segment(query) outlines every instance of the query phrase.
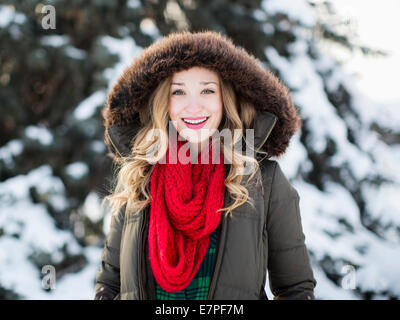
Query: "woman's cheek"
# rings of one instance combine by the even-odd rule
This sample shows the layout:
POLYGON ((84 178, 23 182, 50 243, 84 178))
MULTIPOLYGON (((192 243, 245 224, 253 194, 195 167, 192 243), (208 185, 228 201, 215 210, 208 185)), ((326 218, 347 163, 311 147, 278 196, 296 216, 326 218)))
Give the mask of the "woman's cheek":
POLYGON ((182 112, 179 110, 183 109, 175 102, 173 100, 170 104, 169 109, 169 113, 171 120, 176 121, 178 120, 180 112, 182 112))

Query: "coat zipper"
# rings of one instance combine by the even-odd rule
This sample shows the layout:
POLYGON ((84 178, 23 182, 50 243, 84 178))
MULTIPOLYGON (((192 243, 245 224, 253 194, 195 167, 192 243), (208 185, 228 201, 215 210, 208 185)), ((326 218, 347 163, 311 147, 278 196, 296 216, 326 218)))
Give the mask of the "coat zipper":
POLYGON ((143 211, 143 215, 140 226, 140 230, 138 242, 138 271, 139 293, 139 300, 146 300, 147 298, 144 286, 145 271, 144 258, 143 260, 144 256, 145 249, 144 244, 145 246, 144 237, 147 218, 147 208, 143 211))
POLYGON ((220 267, 222 263, 222 259, 226 237, 226 225, 227 215, 226 211, 222 218, 221 227, 220 241, 219 243, 217 256, 213 274, 211 280, 209 291, 207 298, 207 300, 212 300, 213 298, 217 280, 217 275, 219 272, 220 267))

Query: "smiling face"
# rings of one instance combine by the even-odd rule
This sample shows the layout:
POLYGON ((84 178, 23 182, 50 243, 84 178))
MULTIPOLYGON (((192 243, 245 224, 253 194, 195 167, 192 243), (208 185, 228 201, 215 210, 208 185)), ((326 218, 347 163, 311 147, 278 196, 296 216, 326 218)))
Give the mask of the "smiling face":
POLYGON ((178 72, 173 75, 170 91, 169 110, 169 116, 179 135, 192 144, 196 144, 199 146, 207 140, 218 128, 222 119, 223 107, 219 78, 216 72, 200 67, 192 67, 190 69, 178 72))

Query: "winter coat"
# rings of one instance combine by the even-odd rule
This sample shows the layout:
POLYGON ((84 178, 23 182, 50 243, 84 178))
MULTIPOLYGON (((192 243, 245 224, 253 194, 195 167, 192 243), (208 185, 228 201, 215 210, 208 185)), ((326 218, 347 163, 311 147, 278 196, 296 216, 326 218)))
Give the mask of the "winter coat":
MULTIPOLYGON (((231 83, 239 101, 243 99, 251 102, 258 112, 251 127, 254 131, 254 148, 267 152, 268 157, 259 161, 260 167, 247 189, 254 202, 254 207, 246 203, 233 210, 232 214, 223 213, 215 266, 207 299, 226 300, 267 299, 265 289, 266 273, 268 269, 269 285, 275 299, 314 299, 313 291, 316 284, 313 274, 302 228, 299 206, 299 194, 284 175, 277 161, 268 159, 272 156, 279 156, 285 152, 291 137, 300 126, 301 122, 287 89, 272 73, 262 67, 258 60, 239 47, 235 46, 231 40, 214 31, 194 33, 186 32, 173 34, 155 43, 142 53, 125 71, 109 94, 103 113, 105 121, 105 141, 113 158, 117 161, 129 154, 132 138, 143 124, 138 111, 147 106, 148 99, 158 82, 175 72, 195 66, 207 67, 218 71, 223 79, 231 83)), ((147 239, 150 207, 136 213, 130 209, 130 201, 113 217, 101 257, 102 262, 96 277, 95 299, 155 299, 154 282, 149 260, 147 239)), ((233 201, 227 189, 225 193, 224 207, 231 205, 233 201)))

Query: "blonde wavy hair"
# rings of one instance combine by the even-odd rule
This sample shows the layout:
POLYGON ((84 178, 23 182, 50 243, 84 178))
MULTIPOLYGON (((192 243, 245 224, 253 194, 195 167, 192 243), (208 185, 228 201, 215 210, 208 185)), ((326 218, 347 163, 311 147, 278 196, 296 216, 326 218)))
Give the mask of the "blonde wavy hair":
MULTIPOLYGON (((103 198, 103 203, 109 201, 113 214, 117 214, 125 204, 129 203, 130 212, 134 213, 143 210, 151 203, 149 184, 154 164, 164 156, 168 147, 168 129, 169 115, 168 110, 172 75, 162 81, 153 92, 148 102, 148 106, 139 112, 141 122, 145 124, 134 137, 130 155, 122 159, 114 168, 111 194, 103 198), (155 129, 162 133, 151 139, 147 138, 155 129)), ((228 154, 231 164, 229 172, 225 180, 225 185, 234 201, 231 205, 218 211, 226 211, 229 215, 236 208, 247 202, 254 208, 254 201, 249 195, 247 186, 259 168, 259 164, 255 157, 249 156, 234 148, 230 148, 220 141, 224 155, 228 154), (245 165, 250 165, 251 173, 245 182, 243 173, 245 165)), ((223 116, 218 130, 228 128, 233 133, 232 142, 233 146, 241 139, 245 138, 245 129, 250 129, 256 113, 254 106, 246 101, 237 101, 237 97, 230 83, 224 81, 216 70, 220 84, 223 106, 223 116)), ((257 153, 265 153, 261 151, 253 150, 257 153)))

